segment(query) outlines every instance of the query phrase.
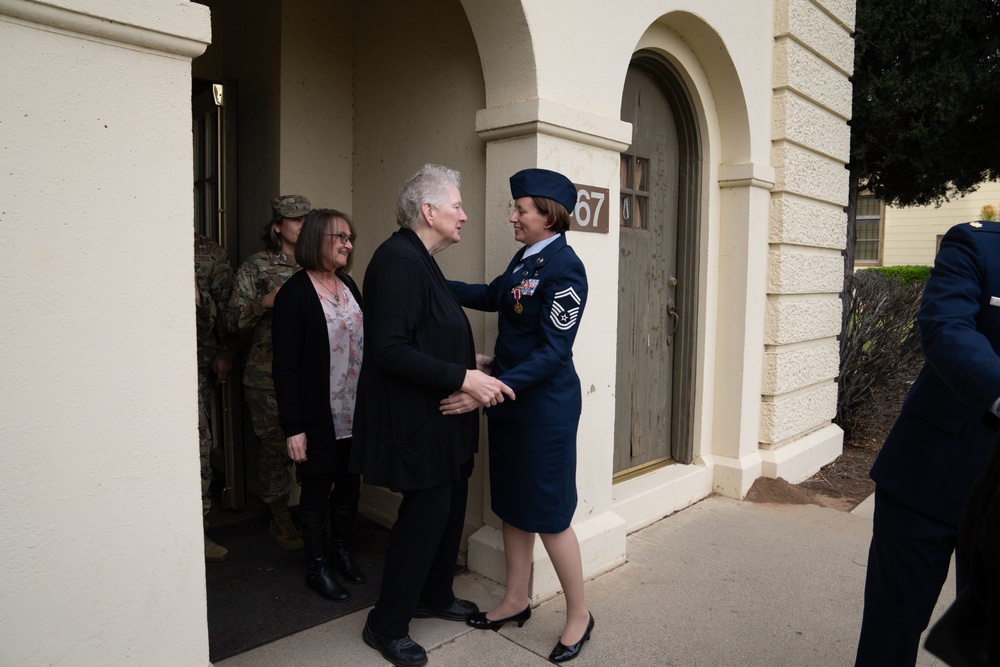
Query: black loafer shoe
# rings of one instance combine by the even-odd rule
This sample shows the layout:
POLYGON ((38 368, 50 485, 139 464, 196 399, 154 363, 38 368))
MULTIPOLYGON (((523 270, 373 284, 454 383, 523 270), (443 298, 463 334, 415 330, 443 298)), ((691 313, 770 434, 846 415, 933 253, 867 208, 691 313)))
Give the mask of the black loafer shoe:
POLYGON ((450 605, 443 607, 433 606, 418 602, 413 618, 438 618, 446 620, 459 621, 465 621, 471 616, 479 612, 478 606, 471 601, 455 598, 450 605))
POLYGON ((497 631, 507 623, 516 622, 518 627, 522 627, 531 616, 531 605, 521 612, 505 618, 496 620, 487 619, 486 613, 482 612, 473 614, 466 620, 466 624, 477 629, 497 631))
POLYGON ((362 633, 363 640, 366 644, 380 652, 383 657, 397 667, 421 667, 427 664, 428 660, 425 650, 408 636, 396 639, 389 639, 371 629, 367 620, 362 633))
POLYGON ((595 624, 592 613, 590 615, 589 623, 583 637, 576 643, 570 646, 566 646, 559 642, 550 654, 549 660, 554 663, 560 663, 569 661, 577 657, 585 641, 589 640, 590 636, 595 624))

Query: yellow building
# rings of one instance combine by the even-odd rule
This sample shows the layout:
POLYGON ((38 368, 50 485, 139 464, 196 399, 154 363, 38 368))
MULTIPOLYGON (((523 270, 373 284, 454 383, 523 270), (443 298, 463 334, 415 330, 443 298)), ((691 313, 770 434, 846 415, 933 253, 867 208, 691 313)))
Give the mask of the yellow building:
POLYGON ((877 199, 869 195, 859 198, 858 219, 858 243, 856 253, 856 267, 861 268, 868 266, 932 265, 942 236, 951 226, 980 218, 982 206, 991 205, 1000 209, 1000 183, 988 182, 982 184, 976 191, 964 197, 955 199, 937 206, 896 207, 880 205, 877 199))
MULTIPOLYGON (((5 386, 0 418, 6 462, 0 475, 3 544, 0 548, 0 664, 208 665, 196 412, 195 324, 190 302, 192 221, 224 241, 236 263, 254 251, 270 197, 292 191, 352 214, 359 231, 355 276, 360 283, 373 248, 394 230, 394 197, 404 178, 429 161, 461 170, 467 224, 461 245, 440 256, 445 274, 464 280, 492 279, 515 250, 507 221, 509 174, 534 165, 565 172, 583 191, 569 240, 588 268, 591 295, 574 352, 584 391, 575 522, 589 577, 625 560, 626 534, 715 492, 740 498, 761 475, 800 481, 840 454, 843 434, 834 424, 847 185, 855 0, 576 0, 428 0, 424 2, 297 0, 142 0, 0 0, 1 224, 9 232, 0 274, 5 291, 0 353, 5 386)), ((501 541, 480 464, 473 481, 467 521, 469 567, 492 578, 502 577, 501 541)), ((542 560, 534 567, 533 596, 546 597, 558 587, 550 566, 542 560)), ((368 488, 365 512, 388 521, 396 498, 368 488)), ((490 317, 469 314, 481 349, 490 349, 496 326, 490 317)))

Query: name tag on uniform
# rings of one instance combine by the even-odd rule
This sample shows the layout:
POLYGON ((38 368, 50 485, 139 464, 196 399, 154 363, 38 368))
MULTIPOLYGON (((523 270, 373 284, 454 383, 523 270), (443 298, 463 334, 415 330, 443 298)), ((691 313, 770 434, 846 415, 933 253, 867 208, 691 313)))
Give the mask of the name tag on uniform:
POLYGON ((526 296, 530 296, 534 294, 539 284, 539 279, 527 279, 521 282, 520 287, 522 294, 526 296))
POLYGON ((999 307, 1000 307, 1000 297, 996 296, 991 296, 990 301, 990 306, 999 307))

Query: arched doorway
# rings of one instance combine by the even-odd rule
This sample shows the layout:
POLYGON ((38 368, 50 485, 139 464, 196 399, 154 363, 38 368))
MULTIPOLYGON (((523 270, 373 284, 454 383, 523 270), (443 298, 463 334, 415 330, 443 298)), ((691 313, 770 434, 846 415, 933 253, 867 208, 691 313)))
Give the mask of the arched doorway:
POLYGON ((679 75, 664 57, 643 50, 635 55, 627 73, 622 100, 622 119, 633 124, 633 142, 621 156, 621 211, 614 479, 618 480, 676 461, 688 463, 692 460, 691 427, 697 309, 697 255, 698 197, 701 149, 698 129, 690 99, 679 75))

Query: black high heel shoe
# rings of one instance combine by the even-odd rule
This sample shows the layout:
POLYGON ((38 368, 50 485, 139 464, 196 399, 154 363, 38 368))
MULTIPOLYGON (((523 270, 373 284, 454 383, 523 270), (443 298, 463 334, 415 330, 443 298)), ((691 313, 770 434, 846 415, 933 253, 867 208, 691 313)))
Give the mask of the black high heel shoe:
POLYGON ((590 636, 595 624, 594 618, 591 612, 586 631, 580 641, 570 646, 565 646, 559 641, 550 654, 549 660, 554 663, 560 663, 572 660, 579 654, 584 642, 589 640, 590 636))
POLYGON ((504 624, 511 622, 516 622, 519 628, 523 626, 527 620, 531 618, 531 608, 530 604, 526 609, 519 613, 499 620, 491 620, 486 617, 486 612, 482 612, 471 615, 466 621, 467 625, 477 629, 498 631, 504 624))

